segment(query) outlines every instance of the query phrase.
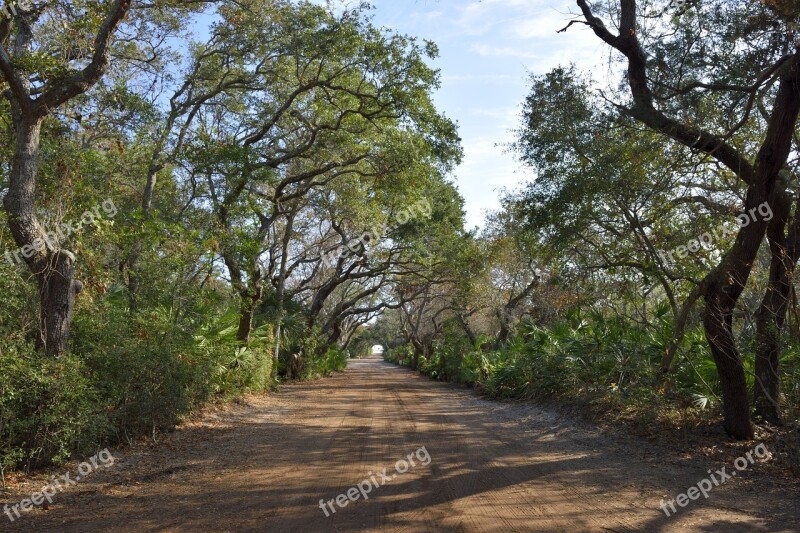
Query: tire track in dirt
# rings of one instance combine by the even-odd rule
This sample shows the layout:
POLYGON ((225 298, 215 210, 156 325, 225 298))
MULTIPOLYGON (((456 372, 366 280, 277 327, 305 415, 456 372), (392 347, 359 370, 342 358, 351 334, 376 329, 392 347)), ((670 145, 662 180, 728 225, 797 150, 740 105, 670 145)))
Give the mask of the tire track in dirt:
MULTIPOLYGON (((485 451, 501 449, 514 452, 519 456, 524 456, 527 447, 518 445, 517 441, 520 437, 519 432, 511 432, 509 436, 500 428, 493 431, 487 431, 483 438, 484 444, 480 447, 471 447, 467 456, 476 466, 488 472, 492 484, 511 487, 515 487, 510 494, 503 496, 496 491, 488 491, 477 506, 483 511, 476 514, 490 515, 493 508, 504 506, 509 510, 509 517, 499 517, 503 523, 504 529, 510 531, 519 530, 520 524, 527 524, 545 518, 546 512, 544 508, 536 505, 537 499, 537 492, 518 476, 514 476, 514 463, 501 459, 485 451), (511 498, 512 502, 504 501, 505 498, 511 498)), ((549 472, 546 463, 542 471, 548 471, 549 480, 562 488, 557 489, 563 495, 570 495, 571 499, 580 498, 583 504, 596 513, 587 513, 593 529, 603 529, 602 521, 594 520, 592 516, 603 514, 601 509, 594 504, 592 497, 574 488, 564 489, 569 485, 554 472, 549 472)), ((441 426, 452 427, 458 425, 459 421, 449 416, 444 416, 441 426)), ((572 530, 588 526, 583 522, 572 521, 564 525, 572 530)), ((619 523, 616 530, 621 531, 633 531, 629 524, 619 523)), ((458 402, 460 398, 449 398, 446 394, 441 396, 442 400, 458 402)), ((474 482, 471 488, 478 490, 477 477, 473 477, 474 482)), ((536 461, 535 457, 529 458, 525 457, 526 462, 536 461)))
MULTIPOLYGON (((436 405, 433 410, 442 414, 436 422, 437 430, 447 436, 448 444, 454 447, 455 454, 464 459, 460 471, 475 472, 485 472, 486 476, 468 475, 460 478, 452 477, 446 481, 446 491, 451 501, 462 501, 445 516, 458 517, 457 521, 449 520, 452 530, 479 530, 486 517, 494 516, 501 531, 524 531, 534 518, 543 514, 535 505, 533 499, 528 497, 528 490, 522 485, 505 494, 483 490, 486 484, 497 486, 517 486, 521 480, 515 479, 505 471, 510 466, 487 453, 487 449, 499 448, 486 446, 492 442, 508 449, 509 442, 501 440, 496 432, 487 432, 479 437, 481 442, 479 446, 471 445, 470 441, 478 436, 464 428, 456 435, 453 428, 460 428, 464 425, 458 417, 445 413, 452 412, 461 399, 450 391, 425 398, 422 394, 409 391, 409 401, 417 403, 417 412, 424 412, 421 398, 436 405), (478 496, 467 498, 458 498, 465 493, 478 496), (495 513, 500 507, 508 511, 503 514, 495 513)), ((419 385, 424 389, 424 381, 419 385)))

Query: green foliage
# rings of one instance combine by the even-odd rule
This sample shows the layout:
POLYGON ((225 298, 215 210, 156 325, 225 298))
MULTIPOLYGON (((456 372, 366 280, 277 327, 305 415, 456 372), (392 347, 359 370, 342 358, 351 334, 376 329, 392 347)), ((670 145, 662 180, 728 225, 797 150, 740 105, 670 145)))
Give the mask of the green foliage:
POLYGON ((403 366, 410 367, 413 360, 413 349, 409 344, 404 344, 397 347, 391 348, 384 353, 384 360, 403 366))
MULTIPOLYGON (((161 307, 131 316, 112 291, 107 299, 96 301, 89 312, 78 312, 73 327, 73 354, 57 359, 43 357, 26 342, 0 337, 0 462, 4 469, 60 462, 89 453, 101 444, 126 440, 169 428, 206 401, 230 398, 251 391, 263 391, 271 386, 271 339, 266 326, 258 329, 251 344, 245 348, 235 340, 236 312, 216 314, 210 309, 200 324, 176 323, 174 310, 161 307)), ((331 356, 328 367, 339 369, 342 365, 331 356)))
MULTIPOLYGON (((658 371, 666 344, 671 338, 671 316, 665 312, 656 313, 650 325, 637 326, 622 318, 594 312, 584 316, 574 312, 545 327, 523 319, 515 336, 501 349, 487 349, 488 339, 482 338, 472 347, 456 334, 437 346, 430 358, 421 357, 418 371, 435 379, 467 383, 492 397, 554 399, 594 404, 596 408, 630 416, 643 423, 652 422, 670 412, 681 413, 708 410, 715 412, 720 406, 720 388, 715 366, 701 328, 697 325, 685 335, 675 367, 671 391, 665 395, 658 387, 658 371)), ((798 375, 800 349, 795 346, 786 352, 783 363, 787 381, 784 389, 791 412, 795 412, 800 396, 793 377, 798 375)), ((411 366, 414 350, 408 344, 387 351, 386 361, 411 366)), ((745 360, 752 387, 752 353, 745 360)))
POLYGON ((56 359, 43 357, 26 343, 12 343, 0 339, 0 367, 2 374, 0 381, 0 468, 9 469, 19 464, 30 466, 64 461, 76 453, 86 452, 108 437, 112 427, 99 392, 94 386, 92 377, 86 363, 75 355, 56 359))
POLYGON ((92 315, 80 314, 74 326, 79 340, 76 347, 83 355, 94 376, 101 397, 110 403, 112 421, 119 439, 173 426, 185 414, 210 399, 222 399, 250 391, 266 390, 270 383, 271 359, 268 338, 264 334, 247 348, 235 341, 236 314, 229 312, 217 317, 211 315, 193 331, 190 323, 176 327, 174 310, 160 307, 130 318, 126 310, 111 305, 105 305, 92 315))
POLYGON ((314 379, 329 375, 335 372, 341 372, 345 370, 349 356, 345 351, 337 347, 330 347, 320 356, 314 356, 305 360, 304 369, 301 378, 305 380, 314 379))
POLYGON ((235 311, 228 311, 213 324, 204 325, 195 336, 199 353, 198 362, 211 365, 213 369, 210 391, 215 395, 224 397, 233 396, 244 392, 268 390, 272 386, 273 346, 272 325, 267 323, 255 329, 251 335, 251 343, 247 346, 242 346, 236 335, 239 316, 235 311))

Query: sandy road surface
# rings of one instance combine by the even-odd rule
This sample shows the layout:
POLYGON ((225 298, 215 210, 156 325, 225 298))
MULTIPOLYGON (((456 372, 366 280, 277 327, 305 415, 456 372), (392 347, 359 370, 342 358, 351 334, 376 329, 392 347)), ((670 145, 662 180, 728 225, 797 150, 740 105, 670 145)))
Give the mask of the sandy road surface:
MULTIPOLYGON (((712 491, 709 498, 693 501, 669 520, 659 508, 660 499, 677 495, 707 476, 708 465, 695 461, 687 463, 665 455, 644 441, 606 435, 532 405, 509 405, 478 399, 472 392, 436 383, 375 358, 352 362, 347 372, 321 381, 288 386, 278 395, 254 398, 186 425, 157 446, 115 451, 116 463, 60 495, 50 509, 30 511, 12 524, 0 514, 0 531, 290 531, 549 531, 800 531, 800 505, 794 495, 758 475, 758 465, 712 491), (332 499, 372 477, 382 486, 372 486, 368 501, 362 497, 326 517, 318 502, 332 499), (411 457, 416 465, 399 475, 395 465, 422 447, 428 452, 411 457), (385 469, 388 480, 377 474, 385 469)), ((3 503, 16 502, 38 488, 33 484, 1 497, 3 503)))

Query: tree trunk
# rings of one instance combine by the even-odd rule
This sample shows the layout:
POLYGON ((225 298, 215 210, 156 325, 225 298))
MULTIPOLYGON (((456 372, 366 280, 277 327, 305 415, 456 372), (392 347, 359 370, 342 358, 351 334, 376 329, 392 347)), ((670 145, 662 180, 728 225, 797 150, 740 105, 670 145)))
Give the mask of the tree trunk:
MULTIPOLYGON (((762 216, 741 227, 735 243, 719 265, 702 281, 706 303, 704 321, 705 332, 719 375, 723 396, 725 429, 733 437, 740 440, 752 439, 755 435, 750 419, 750 407, 743 363, 735 342, 733 327, 733 312, 746 285, 769 222, 762 216)), ((759 153, 755 185, 749 186, 744 213, 756 213, 763 204, 773 205, 782 191, 776 189, 776 180, 789 152, 789 144, 786 132, 790 135, 800 107, 800 100, 792 99, 791 114, 781 116, 770 124, 766 141, 759 153), (770 141, 774 141, 780 149, 776 151, 770 141)), ((784 81, 779 92, 779 98, 791 96, 784 81)))
POLYGON ((659 372, 659 386, 665 389, 669 388, 672 366, 674 362, 676 354, 685 335, 686 326, 693 307, 702 294, 702 286, 695 287, 681 307, 674 320, 673 333, 672 337, 666 348, 665 352, 659 372))
POLYGON ((248 344, 250 340, 250 336, 252 331, 254 315, 255 315, 256 304, 249 300, 243 301, 240 313, 239 323, 237 333, 237 339, 244 344, 248 344))
POLYGON ((718 371, 723 397, 724 425, 726 431, 735 438, 742 440, 753 438, 754 434, 753 427, 750 420, 750 411, 745 374, 740 355, 736 347, 732 329, 732 307, 726 299, 718 296, 723 291, 715 292, 713 296, 707 296, 707 300, 704 321, 705 333, 718 371))
POLYGON ((342 324, 340 320, 335 320, 328 332, 328 339, 327 346, 333 346, 338 343, 343 333, 342 328, 342 324))
POLYGON ((468 319, 460 313, 458 315, 458 319, 461 326, 468 338, 472 346, 476 348, 477 342, 477 338, 475 334, 469 324, 468 319))
POLYGON ((8 191, 4 199, 4 205, 8 215, 9 226, 17 244, 22 250, 25 261, 29 268, 37 277, 40 294, 40 318, 36 346, 49 356, 60 356, 66 352, 70 326, 75 296, 82 290, 83 284, 74 280, 74 255, 68 251, 54 248, 58 243, 48 241, 45 232, 34 213, 35 183, 38 170, 38 157, 41 118, 26 118, 18 109, 14 111, 14 123, 16 138, 8 191))
POLYGON ((237 339, 245 345, 249 343, 253 327, 254 315, 263 295, 263 275, 259 264, 255 262, 246 285, 239 280, 241 306, 239 324, 237 332, 237 339))
POLYGON ((48 257, 52 268, 39 275, 40 305, 40 334, 37 340, 37 347, 48 355, 57 356, 64 354, 67 350, 67 343, 76 295, 83 289, 83 283, 73 279, 75 258, 69 251, 60 250, 48 257))
MULTIPOLYGON (((144 236, 140 235, 133 244, 128 259, 128 282, 129 310, 131 313, 135 312, 138 306, 137 297, 140 284, 140 277, 138 272, 139 266, 139 260, 142 253, 144 236)), ((150 220, 153 198, 157 180, 157 173, 160 168, 155 161, 155 157, 148 170, 148 175, 143 193, 142 202, 142 206, 143 224, 150 220)))
POLYGON ((291 210, 287 216, 287 221, 283 237, 281 251, 281 259, 279 269, 279 277, 277 291, 277 315, 275 329, 275 343, 273 355, 273 369, 272 373, 273 377, 277 377, 277 372, 280 354, 282 326, 284 318, 284 304, 288 258, 288 250, 292 233, 294 220, 298 209, 296 207, 291 210))
POLYGON ((755 380, 753 394, 756 414, 766 421, 778 425, 783 423, 780 404, 780 370, 781 336, 789 305, 795 266, 798 259, 798 249, 797 242, 800 235, 800 213, 796 212, 788 238, 784 237, 791 209, 791 202, 785 194, 778 197, 773 208, 774 217, 768 228, 771 257, 769 284, 756 317, 756 339, 755 380))
POLYGON ((756 336, 757 348, 755 362, 755 380, 753 394, 756 415, 771 423, 778 425, 782 425, 782 418, 780 404, 780 338, 785 318, 790 287, 786 287, 789 273, 782 262, 774 258, 770 271, 770 282, 756 317, 756 336))
POLYGON ((504 308, 499 313, 500 329, 498 335, 497 346, 500 347, 508 343, 510 335, 510 318, 504 308))
POLYGON ((540 282, 540 277, 534 273, 533 278, 523 290, 517 295, 511 298, 498 313, 500 322, 500 330, 498 336, 498 347, 507 344, 510 337, 513 324, 513 312, 519 305, 524 300, 530 296, 533 291, 537 288, 540 282))
MULTIPOLYGON (((737 440, 753 439, 754 433, 750 418, 750 409, 744 369, 741 356, 736 346, 733 330, 733 312, 747 282, 769 222, 760 217, 755 219, 740 229, 736 242, 717 268, 708 275, 703 282, 706 303, 704 321, 705 333, 718 370, 723 394, 725 426, 726 431, 737 440)), ((800 101, 788 88, 785 79, 779 91, 778 100, 785 98, 790 101, 790 113, 784 114, 777 103, 775 114, 779 115, 770 125, 765 143, 759 153, 755 185, 749 187, 745 205, 745 213, 757 212, 760 205, 767 203, 772 206, 782 191, 776 189, 776 179, 789 153, 789 139, 800 108, 800 101)), ((798 81, 796 76, 790 80, 798 81)))

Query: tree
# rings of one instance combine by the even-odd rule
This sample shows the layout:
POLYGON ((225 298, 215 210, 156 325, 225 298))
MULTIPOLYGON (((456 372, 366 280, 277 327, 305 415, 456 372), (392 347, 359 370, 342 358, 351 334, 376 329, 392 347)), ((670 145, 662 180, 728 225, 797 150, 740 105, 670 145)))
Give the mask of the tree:
MULTIPOLYGON (((213 64, 202 72, 221 72, 224 77, 211 83, 191 112, 195 122, 183 154, 186 183, 192 186, 192 199, 209 208, 220 255, 242 304, 238 338, 247 343, 255 314, 269 279, 281 296, 297 262, 287 257, 294 250, 293 221, 302 217, 315 195, 334 194, 337 206, 355 206, 371 195, 370 206, 386 200, 392 190, 400 200, 415 183, 420 187, 428 177, 438 175, 437 165, 448 165, 458 152, 454 125, 434 109, 429 93, 438 83, 438 74, 423 62, 436 54, 435 47, 371 26, 362 6, 335 16, 321 6, 287 4, 271 5, 269 11, 226 7, 221 28, 236 27, 236 31, 219 30, 218 53, 202 52, 213 64), (283 228, 276 226, 281 219, 288 222, 283 228)), ((371 268, 343 257, 337 275, 326 279, 309 305, 309 327, 313 327, 328 297, 346 281, 378 279, 392 261, 375 261, 371 268)), ((328 228, 344 238, 350 231, 351 220, 333 217, 328 228)), ((338 331, 338 319, 323 325, 326 332, 338 331)), ((372 295, 379 286, 370 286, 360 297, 372 295)), ((344 313, 357 304, 358 298, 339 311, 344 313)), ((302 254, 304 263, 313 260, 302 254)))
POLYGON ((519 217, 520 211, 507 203, 506 207, 488 219, 484 237, 490 269, 491 284, 500 301, 495 306, 495 312, 499 323, 498 342, 502 345, 508 342, 516 322, 532 306, 531 297, 541 281, 543 271, 538 267, 536 257, 537 243, 525 226, 524 217, 519 217))
MULTIPOLYGON (((788 37, 790 32, 764 34, 764 24, 755 26, 741 52, 727 46, 726 32, 735 33, 733 27, 749 17, 749 9, 758 9, 762 15, 770 15, 779 26, 793 23, 797 13, 785 13, 768 3, 753 8, 715 2, 699 11, 696 21, 664 21, 645 12, 636 0, 622 0, 608 11, 608 16, 617 17, 618 34, 610 31, 586 0, 577 0, 583 22, 605 43, 624 56, 630 101, 616 104, 621 110, 658 132, 716 160, 740 178, 748 187, 743 211, 750 212, 766 202, 773 207, 786 186, 778 179, 787 162, 800 108, 800 47, 788 37), (735 124, 716 124, 682 119, 680 112, 695 112, 700 119, 703 100, 721 94, 744 106, 741 120, 735 124), (756 154, 752 154, 731 142, 738 130, 748 123, 755 102, 765 110, 764 127, 756 154), (687 35, 705 45, 682 56, 675 53, 680 44, 688 48, 687 35), (667 38, 670 26, 678 26, 674 41, 667 38), (692 28, 700 20, 703 30, 692 28)), ((733 331, 733 312, 745 286, 768 225, 767 221, 760 219, 740 229, 734 245, 702 282, 701 292, 705 300, 704 327, 719 372, 723 393, 726 431, 736 438, 747 439, 753 436, 745 374, 733 331)))
POLYGON ((41 48, 40 33, 52 32, 52 24, 39 9, 19 9, 12 19, 4 18, 0 23, 0 71, 9 86, 3 94, 10 102, 16 139, 7 194, 3 200, 9 219, 9 225, 17 245, 32 252, 24 258, 29 268, 38 278, 40 302, 40 320, 37 344, 47 355, 58 356, 66 351, 75 297, 83 289, 83 284, 74 278, 74 254, 67 250, 60 249, 46 233, 35 213, 35 197, 41 126, 43 121, 58 107, 89 90, 102 76, 108 64, 110 49, 116 30, 130 9, 130 0, 115 0, 109 7, 88 9, 80 21, 94 37, 86 50, 76 47, 68 52, 50 55, 46 48, 41 48), (56 66, 35 68, 49 58, 56 59, 56 66), (7 51, 9 43, 14 47, 7 51), (100 19, 100 24, 91 22, 100 19))

